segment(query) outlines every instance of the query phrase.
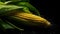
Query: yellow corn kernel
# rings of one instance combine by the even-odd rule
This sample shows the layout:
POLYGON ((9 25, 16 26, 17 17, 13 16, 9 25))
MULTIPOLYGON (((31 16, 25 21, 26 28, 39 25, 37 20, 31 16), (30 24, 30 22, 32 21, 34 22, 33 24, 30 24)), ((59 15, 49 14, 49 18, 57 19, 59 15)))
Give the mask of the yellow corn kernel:
POLYGON ((40 26, 38 25, 50 26, 52 24, 50 22, 40 16, 35 15, 33 14, 21 12, 22 13, 16 13, 15 16, 26 20, 29 22, 33 22, 29 24, 31 25, 34 24, 32 25, 36 25, 40 26))

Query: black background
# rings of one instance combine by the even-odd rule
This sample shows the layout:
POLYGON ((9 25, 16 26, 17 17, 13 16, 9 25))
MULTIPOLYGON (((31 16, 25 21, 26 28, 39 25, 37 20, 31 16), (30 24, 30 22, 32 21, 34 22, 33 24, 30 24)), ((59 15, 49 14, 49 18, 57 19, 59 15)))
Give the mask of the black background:
MULTIPOLYGON (((42 33, 42 34, 46 33, 44 34, 56 34, 56 33, 58 30, 58 21, 57 24, 55 18, 56 20, 56 5, 55 1, 51 0, 30 0, 33 2, 30 2, 31 4, 37 8, 42 16, 43 17, 47 19, 48 20, 53 24, 51 28, 46 30, 43 32, 42 33)), ((40 32, 40 34, 41 34, 41 33, 40 32)))
MULTIPOLYGON (((35 31, 35 34, 55 34, 58 30, 57 31, 58 26, 58 22, 57 24, 55 20, 56 16, 55 17, 56 13, 55 15, 56 9, 54 1, 42 0, 30 0, 30 3, 37 8, 42 16, 43 17, 47 19, 48 20, 53 24, 51 28, 47 29, 42 29, 39 31, 35 31)), ((12 33, 16 34, 19 33, 19 31, 13 30, 8 30, 7 29, 8 33, 12 33)), ((24 31, 23 34, 34 34, 30 31, 24 31)), ((5 31, 4 33, 6 33, 5 31)), ((20 33, 21 33, 22 32, 20 32, 20 33)))

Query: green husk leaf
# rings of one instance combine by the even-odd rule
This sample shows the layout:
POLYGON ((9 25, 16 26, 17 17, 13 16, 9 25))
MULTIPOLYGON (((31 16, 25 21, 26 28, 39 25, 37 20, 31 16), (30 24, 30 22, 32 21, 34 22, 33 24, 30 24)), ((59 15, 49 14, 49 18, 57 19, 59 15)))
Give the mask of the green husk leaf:
POLYGON ((29 2, 29 0, 9 0, 15 2, 16 2, 20 1, 29 2))
POLYGON ((20 2, 16 5, 23 6, 27 7, 31 12, 32 10, 32 13, 34 13, 39 16, 40 16, 40 14, 38 10, 28 2, 20 2))
POLYGON ((2 2, 0 2, 0 5, 4 5, 4 3, 2 2))
POLYGON ((0 5, 0 15, 6 15, 8 12, 8 14, 13 12, 15 12, 10 10, 15 10, 20 8, 21 9, 24 7, 21 7, 13 5, 0 5))
POLYGON ((0 19, 0 28, 3 29, 13 29, 15 28, 10 25, 6 23, 0 19))
POLYGON ((17 29, 21 31, 24 31, 24 29, 19 28, 6 20, 4 21, 0 19, 0 28, 5 30, 6 29, 17 29))
POLYGON ((24 31, 24 29, 20 29, 22 28, 16 26, 10 22, 6 20, 4 21, 6 22, 10 25, 16 29, 21 30, 19 31, 24 31))
POLYGON ((9 5, 0 5, 1 6, 0 9, 0 15, 5 15, 11 13, 13 13, 16 12, 11 10, 17 10, 18 9, 28 13, 31 13, 27 7, 21 6, 9 5))
POLYGON ((9 6, 9 4, 13 5, 22 6, 26 8, 27 7, 31 13, 32 13, 36 15, 40 16, 40 14, 38 10, 32 5, 28 2, 23 1, 21 2, 12 2, 8 3, 9 6))

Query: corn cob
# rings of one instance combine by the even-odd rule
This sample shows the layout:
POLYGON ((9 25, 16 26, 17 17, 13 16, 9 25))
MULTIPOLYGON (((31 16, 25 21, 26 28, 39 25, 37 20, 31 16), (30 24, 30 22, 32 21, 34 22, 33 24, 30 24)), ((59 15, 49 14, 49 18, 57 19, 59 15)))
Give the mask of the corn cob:
POLYGON ((30 13, 24 13, 25 12, 15 13, 14 15, 11 16, 11 15, 9 17, 5 17, 8 18, 8 20, 11 20, 12 22, 14 19, 15 21, 19 21, 19 23, 25 24, 23 24, 28 26, 51 26, 51 23, 48 21, 40 16, 34 15, 34 14, 30 14, 30 13), (21 21, 21 22, 20 22, 21 21))
POLYGON ((40 16, 35 15, 33 14, 25 13, 21 12, 23 13, 17 13, 15 16, 26 20, 33 23, 38 24, 36 25, 44 24, 48 26, 52 25, 50 23, 50 22, 40 16))

